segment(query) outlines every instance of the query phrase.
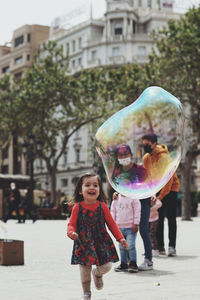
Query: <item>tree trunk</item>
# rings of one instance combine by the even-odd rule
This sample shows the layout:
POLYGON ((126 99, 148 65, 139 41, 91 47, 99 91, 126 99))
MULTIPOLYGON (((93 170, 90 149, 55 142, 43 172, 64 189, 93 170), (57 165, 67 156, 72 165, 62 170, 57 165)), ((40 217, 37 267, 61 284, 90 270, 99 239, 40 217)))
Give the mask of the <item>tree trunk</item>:
POLYGON ((51 201, 55 206, 56 202, 56 169, 55 167, 51 167, 51 169, 48 169, 48 173, 50 181, 51 199, 51 201))
POLYGON ((18 174, 19 172, 18 156, 18 148, 19 150, 18 141, 18 135, 15 133, 13 133, 13 150, 12 148, 13 154, 12 153, 13 157, 13 174, 18 174))
POLYGON ((182 170, 182 178, 181 176, 182 181, 182 185, 183 189, 182 194, 182 220, 191 220, 191 193, 190 186, 191 172, 190 174, 191 169, 192 161, 191 157, 188 152, 182 170))

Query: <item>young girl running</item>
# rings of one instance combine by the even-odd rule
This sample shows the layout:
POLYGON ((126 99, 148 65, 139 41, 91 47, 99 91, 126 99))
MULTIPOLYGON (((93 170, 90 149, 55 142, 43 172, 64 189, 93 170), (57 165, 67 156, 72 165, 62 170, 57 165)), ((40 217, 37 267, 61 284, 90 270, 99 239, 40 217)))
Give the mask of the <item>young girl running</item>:
POLYGON ((76 203, 73 208, 71 216, 68 224, 67 235, 74 241, 74 245, 72 255, 71 264, 79 264, 80 270, 80 275, 83 291, 82 299, 86 300, 91 299, 91 273, 92 273, 95 285, 98 290, 103 289, 103 283, 102 276, 110 270, 112 265, 111 262, 117 262, 119 259, 113 242, 106 229, 105 224, 106 224, 112 233, 125 249, 127 248, 127 243, 110 213, 109 209, 106 204, 106 197, 104 193, 100 179, 96 174, 88 173, 81 176, 77 183, 74 194, 74 202, 76 203), (96 265, 96 266, 92 271, 92 265, 96 265))

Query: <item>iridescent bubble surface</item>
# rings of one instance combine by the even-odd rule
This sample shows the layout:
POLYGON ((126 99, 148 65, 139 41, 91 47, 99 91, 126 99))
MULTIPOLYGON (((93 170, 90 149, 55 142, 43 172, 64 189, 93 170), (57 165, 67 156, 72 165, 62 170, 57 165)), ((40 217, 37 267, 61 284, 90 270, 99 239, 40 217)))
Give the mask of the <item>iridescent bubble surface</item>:
POLYGON ((181 157, 184 132, 184 122, 183 109, 181 103, 176 97, 159 87, 154 86, 145 89, 139 98, 130 105, 124 108, 109 118, 98 130, 96 134, 97 145, 96 149, 102 160, 108 180, 113 188, 120 193, 124 195, 139 199, 144 199, 155 194, 167 183, 178 167, 181 157), (144 135, 157 136, 157 143, 150 143, 152 153, 145 153, 143 146, 150 141, 143 139, 144 135))

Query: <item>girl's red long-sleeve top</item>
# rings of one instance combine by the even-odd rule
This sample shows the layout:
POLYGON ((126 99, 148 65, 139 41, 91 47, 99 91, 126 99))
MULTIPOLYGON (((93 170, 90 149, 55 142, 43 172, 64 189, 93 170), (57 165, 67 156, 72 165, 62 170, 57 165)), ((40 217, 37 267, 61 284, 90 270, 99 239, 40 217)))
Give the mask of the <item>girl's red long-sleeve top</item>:
MULTIPOLYGON (((121 232, 119 228, 113 218, 107 205, 103 202, 101 202, 105 218, 106 223, 109 229, 112 233, 113 235, 116 239, 118 241, 124 237, 121 232)), ((71 215, 67 228, 67 234, 69 237, 69 233, 72 232, 77 232, 77 222, 79 210, 79 203, 76 203, 73 208, 72 211, 71 215)), ((95 211, 99 205, 99 201, 97 199, 96 203, 92 204, 86 204, 83 200, 81 203, 82 207, 88 210, 95 211)))

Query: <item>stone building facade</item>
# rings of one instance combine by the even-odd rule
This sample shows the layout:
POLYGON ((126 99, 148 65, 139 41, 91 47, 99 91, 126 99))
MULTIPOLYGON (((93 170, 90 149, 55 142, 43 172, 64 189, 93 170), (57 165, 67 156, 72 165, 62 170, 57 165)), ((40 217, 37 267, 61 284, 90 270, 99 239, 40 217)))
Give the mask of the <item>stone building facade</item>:
MULTIPOLYGON (((69 73, 75 73, 87 68, 112 65, 120 65, 135 62, 144 63, 147 59, 148 54, 151 52, 153 45, 151 34, 152 29, 157 29, 166 25, 168 20, 171 18, 179 19, 179 15, 173 12, 172 0, 122 0, 106 0, 106 11, 103 17, 99 19, 93 19, 92 14, 88 20, 74 26, 66 28, 61 24, 51 28, 49 39, 57 42, 61 46, 62 44, 64 53, 69 55, 69 73)), ((57 176, 57 189, 69 195, 73 194, 75 180, 80 173, 94 169, 94 151, 91 150, 92 140, 93 136, 89 126, 85 126, 70 139, 66 152, 59 164, 57 176)), ((43 188, 45 188, 44 182, 46 181, 44 175, 45 171, 44 167, 40 167, 41 163, 36 161, 36 176, 41 183, 43 188)))

